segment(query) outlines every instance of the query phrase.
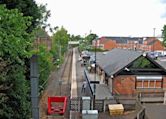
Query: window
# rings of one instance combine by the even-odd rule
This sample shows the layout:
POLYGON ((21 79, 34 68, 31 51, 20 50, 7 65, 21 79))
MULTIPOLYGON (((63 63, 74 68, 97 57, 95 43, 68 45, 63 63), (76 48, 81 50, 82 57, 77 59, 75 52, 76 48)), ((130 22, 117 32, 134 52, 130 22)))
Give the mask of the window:
POLYGON ((137 76, 136 79, 137 79, 136 84, 136 88, 161 88, 162 86, 162 77, 160 76, 137 76))

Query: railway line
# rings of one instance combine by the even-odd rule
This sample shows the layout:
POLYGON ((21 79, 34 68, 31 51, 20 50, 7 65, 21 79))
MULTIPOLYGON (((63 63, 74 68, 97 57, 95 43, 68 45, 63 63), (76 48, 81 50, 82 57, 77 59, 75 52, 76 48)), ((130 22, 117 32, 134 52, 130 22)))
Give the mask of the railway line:
POLYGON ((40 111, 40 118, 43 119, 68 119, 69 117, 69 107, 68 105, 65 113, 63 117, 59 116, 48 116, 47 113, 47 100, 49 96, 65 96, 69 97, 70 96, 71 84, 72 65, 73 51, 73 49, 69 49, 68 53, 66 54, 64 62, 61 66, 59 70, 53 70, 49 77, 47 86, 42 95, 40 99, 40 105, 39 103, 40 111))

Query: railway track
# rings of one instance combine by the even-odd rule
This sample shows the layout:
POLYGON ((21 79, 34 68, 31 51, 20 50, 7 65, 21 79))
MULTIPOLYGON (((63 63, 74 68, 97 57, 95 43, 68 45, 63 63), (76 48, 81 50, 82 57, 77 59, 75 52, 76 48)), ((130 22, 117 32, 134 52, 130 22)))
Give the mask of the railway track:
POLYGON ((61 85, 60 89, 61 89, 60 95, 66 96, 70 96, 70 92, 71 80, 72 64, 72 57, 73 53, 71 49, 68 53, 64 66, 63 68, 62 66, 62 72, 60 78, 61 85))
POLYGON ((49 77, 47 86, 42 95, 40 99, 40 106, 39 104, 40 110, 40 119, 68 119, 69 117, 69 106, 67 106, 67 109, 65 115, 62 117, 57 116, 53 117, 49 117, 47 114, 47 98, 50 96, 68 96, 69 98, 70 94, 71 77, 72 67, 72 59, 73 51, 71 48, 66 55, 64 62, 59 70, 53 71, 52 72, 49 77))

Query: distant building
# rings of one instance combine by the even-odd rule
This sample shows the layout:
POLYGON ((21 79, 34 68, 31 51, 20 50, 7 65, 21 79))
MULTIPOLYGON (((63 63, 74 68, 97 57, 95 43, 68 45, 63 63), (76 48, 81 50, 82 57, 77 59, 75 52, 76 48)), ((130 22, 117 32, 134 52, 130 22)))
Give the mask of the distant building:
POLYGON ((95 42, 97 47, 102 49, 105 50, 110 50, 114 48, 129 49, 139 50, 146 51, 147 51, 164 50, 164 46, 162 45, 161 41, 154 37, 102 37, 92 41, 92 45, 95 46, 95 42))
POLYGON ((51 50, 52 45, 52 41, 50 37, 44 29, 40 28, 35 32, 35 35, 36 39, 34 43, 34 47, 37 48, 40 46, 38 45, 42 45, 46 46, 47 50, 51 50))

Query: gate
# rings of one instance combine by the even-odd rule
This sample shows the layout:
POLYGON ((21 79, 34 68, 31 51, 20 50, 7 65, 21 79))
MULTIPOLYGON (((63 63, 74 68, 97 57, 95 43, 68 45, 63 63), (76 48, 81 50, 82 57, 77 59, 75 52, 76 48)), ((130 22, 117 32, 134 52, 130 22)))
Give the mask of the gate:
POLYGON ((70 97, 70 110, 72 111, 81 112, 82 110, 82 101, 81 97, 76 97, 71 99, 70 97))
MULTIPOLYGON (((75 98, 70 98, 70 103, 69 103, 69 106, 70 108, 69 108, 71 111, 82 112, 82 109, 83 109, 83 100, 82 100, 82 97, 75 97, 75 98)), ((100 105, 101 104, 101 102, 95 102, 97 103, 96 105, 98 111, 99 108, 103 107, 103 105, 102 106, 100 105), (100 107, 101 106, 101 107, 100 107)), ((92 100, 90 100, 90 110, 92 105, 92 100)), ((104 104, 104 100, 102 104, 104 104)), ((104 109, 102 108, 102 109, 104 109)))
POLYGON ((104 100, 95 100, 95 104, 94 109, 100 111, 98 112, 103 112, 104 110, 104 100))

